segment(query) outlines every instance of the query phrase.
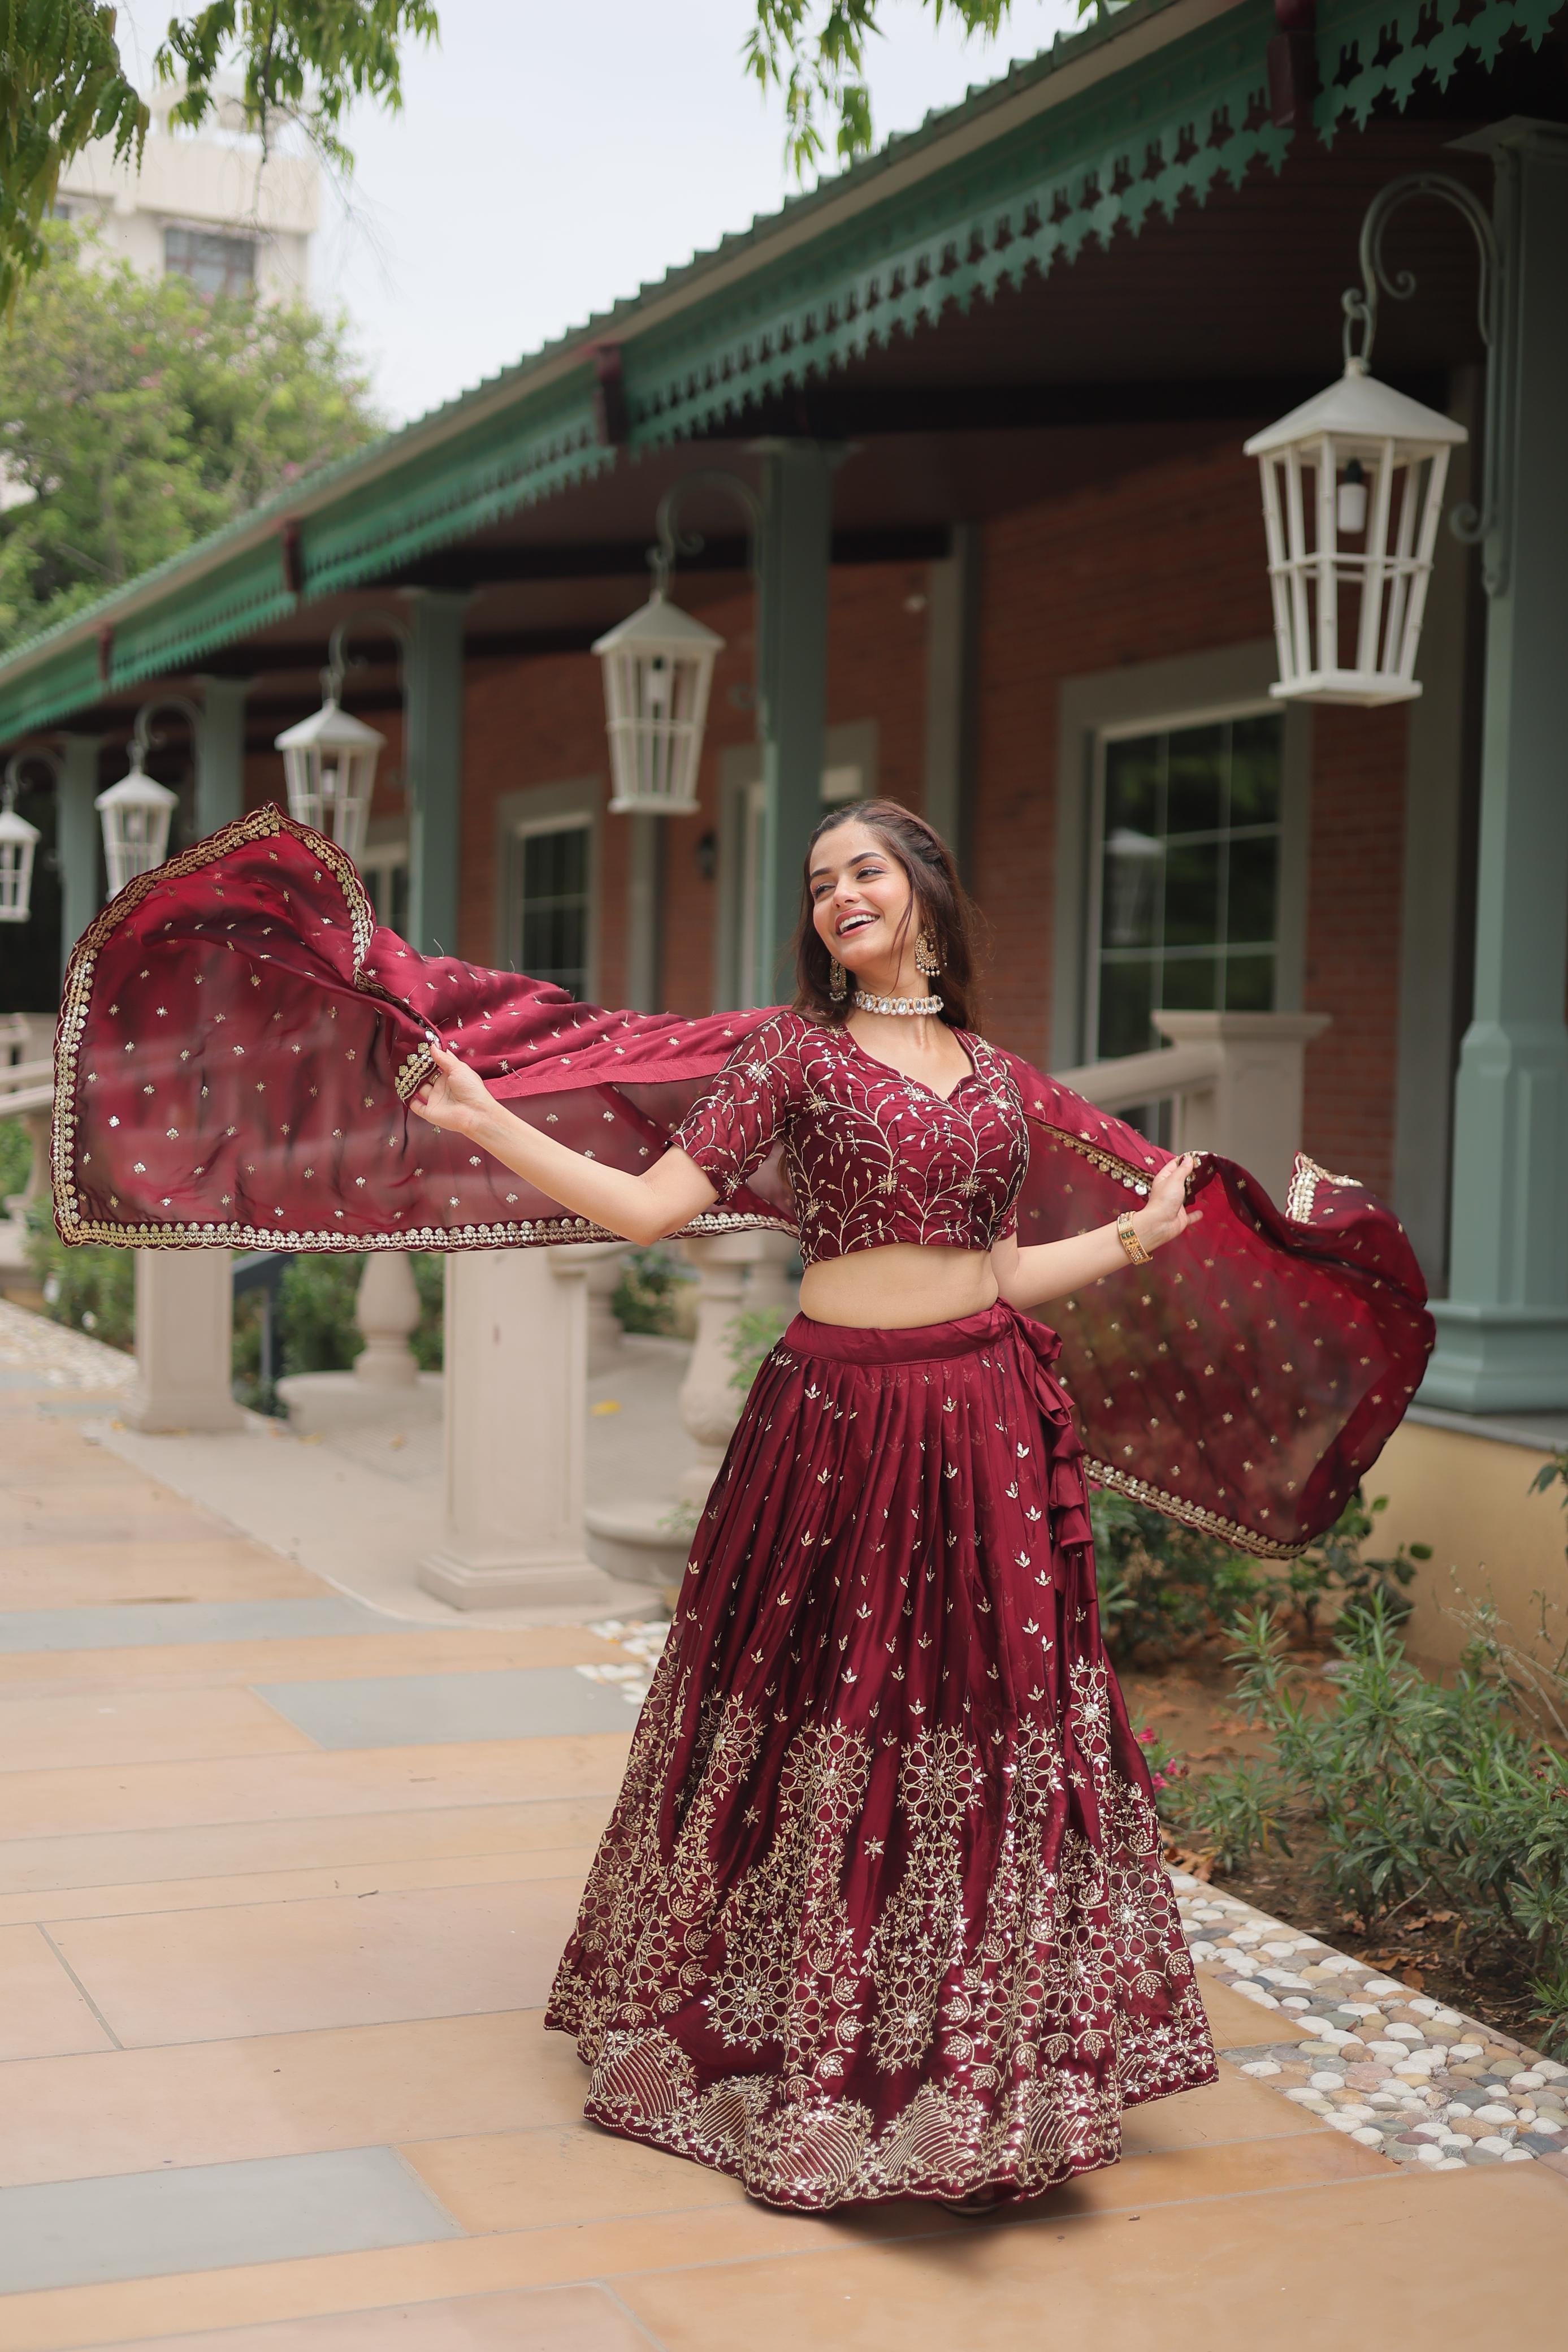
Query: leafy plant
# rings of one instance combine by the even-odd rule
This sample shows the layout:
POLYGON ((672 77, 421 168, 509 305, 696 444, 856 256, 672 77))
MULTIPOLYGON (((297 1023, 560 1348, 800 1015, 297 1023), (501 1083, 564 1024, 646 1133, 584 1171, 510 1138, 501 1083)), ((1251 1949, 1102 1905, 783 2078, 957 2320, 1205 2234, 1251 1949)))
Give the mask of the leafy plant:
MULTIPOLYGON (((1408 1659, 1384 1596, 1376 1591, 1338 1622, 1339 1674, 1327 1706, 1309 1704, 1280 1615, 1260 1608, 1242 1620, 1233 1657, 1239 1712, 1271 1734, 1273 1756, 1190 1784, 1176 1808, 1183 1833, 1212 1844, 1226 1868, 1238 1869, 1252 1853, 1287 1843, 1289 1824, 1311 1824, 1318 1834, 1326 1891, 1375 1933, 1388 1928, 1413 1905, 1451 1912, 1460 1944, 1499 1946, 1532 1972, 1539 1998, 1550 2006, 1568 1982, 1568 1758, 1516 1714, 1512 1685, 1482 1643, 1472 1644, 1451 1684, 1426 1675, 1408 1659)), ((1568 1706, 1568 1689, 1559 1674, 1555 1705, 1568 1706)))
POLYGON ((679 1258, 667 1250, 657 1245, 632 1250, 624 1259, 611 1307, 623 1331, 661 1336, 682 1336, 683 1309, 693 1286, 691 1276, 679 1258))
MULTIPOLYGON (((277 1328, 281 1370, 291 1373, 350 1369, 364 1345, 353 1316, 363 1258, 361 1255, 301 1255, 285 1270, 279 1288, 277 1328)), ((439 1253, 414 1253, 408 1259, 421 1303, 421 1319, 408 1341, 421 1370, 440 1370, 443 1360, 444 1319, 444 1263, 439 1253)))
POLYGON ((1224 1545, 1107 1487, 1091 1491, 1090 1514, 1094 1537, 1100 1612, 1108 1645, 1118 1663, 1134 1658, 1151 1664, 1190 1649, 1233 1624, 1239 1611, 1257 1595, 1262 1582, 1255 1564, 1224 1545))
POLYGON ((0 1118, 0 1207, 9 1196, 19 1193, 27 1180, 32 1163, 32 1143, 24 1121, 17 1117, 0 1118))
POLYGON ((94 1244, 67 1248, 60 1241, 46 1209, 40 1205, 30 1215, 26 1247, 29 1262, 50 1318, 84 1332, 108 1345, 129 1350, 134 1345, 134 1267, 131 1250, 94 1244))
POLYGON ((726 1346, 733 1367, 730 1385, 744 1393, 748 1392, 765 1361, 782 1336, 790 1318, 783 1309, 745 1309, 728 1323, 726 1346))

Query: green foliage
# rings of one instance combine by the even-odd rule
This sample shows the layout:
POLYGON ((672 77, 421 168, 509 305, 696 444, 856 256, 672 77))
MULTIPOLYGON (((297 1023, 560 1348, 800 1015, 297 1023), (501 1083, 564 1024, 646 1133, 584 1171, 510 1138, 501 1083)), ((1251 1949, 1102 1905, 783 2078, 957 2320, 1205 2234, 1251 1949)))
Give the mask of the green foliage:
POLYGON ((1261 1608, 1243 1621, 1234 1658, 1239 1710, 1271 1735, 1273 1756, 1193 1782, 1177 1807, 1183 1832, 1213 1845, 1222 1868, 1236 1869, 1254 1852, 1286 1843, 1285 1825, 1296 1820, 1316 1828, 1327 1891, 1375 1932, 1415 1902, 1451 1911, 1460 1942, 1500 1948, 1531 1970, 1548 2022, 1568 2025, 1568 1757, 1518 1717, 1510 1679, 1474 1644, 1451 1685, 1427 1676, 1410 1662, 1380 1593, 1340 1618, 1338 1677, 1328 1706, 1309 1706, 1279 1617, 1261 1608))
MULTIPOLYGON (((757 20, 743 47, 745 68, 765 92, 776 89, 782 92, 786 124, 785 160, 800 179, 821 164, 827 151, 821 121, 831 123, 834 155, 845 163, 871 150, 874 133, 864 66, 868 40, 883 37, 881 0, 757 0, 757 20)), ((1011 0, 922 0, 935 20, 957 19, 967 35, 993 38, 1009 14, 1011 0)), ((1102 13, 1106 0, 1078 0, 1080 16, 1102 13)))
MULTIPOLYGON (((280 124, 295 124, 329 165, 346 173, 353 160, 340 135, 344 116, 354 101, 368 97, 394 112, 401 105, 401 44, 408 38, 434 39, 439 27, 432 0, 214 0, 186 17, 172 16, 152 64, 159 80, 184 84, 171 118, 177 124, 198 126, 214 108, 214 80, 220 68, 238 68, 245 122, 267 145, 280 124)), ((9 310, 20 288, 51 256, 44 228, 62 169, 93 138, 111 140, 116 158, 141 158, 149 110, 126 75, 115 36, 117 9, 100 0, 0 0, 0 307, 9 310)))
POLYGON ((1377 1601, 1388 1619, 1397 1622, 1408 1615, 1413 1605, 1405 1593, 1421 1565, 1432 1558, 1431 1547, 1424 1543, 1402 1544, 1391 1557, 1363 1559, 1362 1547, 1375 1531, 1375 1515, 1386 1509, 1387 1498, 1380 1496, 1367 1507, 1359 1487, 1333 1526, 1314 1548, 1287 1565, 1282 1581, 1310 1638, 1317 1633, 1319 1613, 1325 1601, 1337 1601, 1341 1612, 1366 1609, 1377 1601))
POLYGON ((32 1162, 32 1141, 24 1121, 17 1118, 0 1118, 0 1205, 8 1197, 18 1194, 27 1181, 32 1162))
POLYGON ((196 128, 214 108, 213 84, 222 63, 238 55, 246 123, 267 142, 279 121, 298 125, 324 160, 344 171, 353 161, 340 134, 344 115, 357 100, 369 97, 394 113, 402 105, 401 41, 413 37, 429 42, 438 36, 437 12, 430 0, 212 0, 187 18, 172 18, 154 63, 161 80, 183 82, 184 93, 171 113, 172 121, 196 128))
POLYGON ((790 1318, 783 1309, 747 1309, 732 1319, 727 1329, 727 1349, 733 1366, 730 1386, 747 1394, 768 1355, 781 1338, 790 1318))
POLYGON ((148 109, 123 75, 114 35, 116 9, 97 0, 0 0, 0 310, 9 311, 23 280, 40 267, 47 251, 43 231, 64 165, 91 139, 109 139, 116 159, 140 155, 148 125, 148 109))
MULTIPOLYGON (((352 1317, 363 1260, 362 1255, 299 1255, 284 1272, 278 1291, 277 1339, 281 1369, 286 1373, 348 1370, 360 1353, 364 1343, 352 1317)), ((421 1302, 421 1320, 409 1340, 421 1370, 440 1370, 443 1359, 444 1262, 440 1253, 412 1254, 409 1261, 421 1302)))
POLYGON ((134 1344, 134 1269, 131 1251, 99 1245, 64 1246, 46 1210, 40 1207, 30 1215, 27 1246, 29 1260, 50 1318, 112 1346, 129 1350, 134 1344))
POLYGON ((1091 1490, 1090 1513, 1093 1532, 1101 1622, 1111 1654, 1123 1664, 1135 1657, 1152 1663, 1176 1654, 1230 1627, 1262 1586, 1257 1565, 1225 1545, 1108 1488, 1091 1490))
POLYGON ((45 230, 56 264, 21 294, 11 334, 0 340, 0 454, 10 484, 28 493, 0 514, 0 652, 171 556, 310 468, 364 445, 379 428, 362 380, 347 359, 342 331, 299 306, 265 304, 253 293, 205 300, 179 275, 145 279, 122 263, 104 267, 73 229, 56 224, 45 230))
POLYGON ((632 1249, 624 1260, 611 1306, 624 1332, 675 1336, 682 1294, 690 1287, 690 1279, 680 1261, 672 1253, 658 1246, 632 1249))

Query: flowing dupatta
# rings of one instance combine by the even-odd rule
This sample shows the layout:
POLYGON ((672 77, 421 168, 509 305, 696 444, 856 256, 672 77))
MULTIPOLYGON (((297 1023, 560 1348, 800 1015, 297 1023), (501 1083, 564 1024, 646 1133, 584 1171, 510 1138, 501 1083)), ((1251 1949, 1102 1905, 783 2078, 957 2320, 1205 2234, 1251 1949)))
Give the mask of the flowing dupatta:
MULTIPOLYGON (((52 1161, 56 1222, 65 1243, 325 1250, 497 1248, 608 1238, 455 1135, 434 1131, 406 1106, 429 1069, 433 1036, 463 1055, 513 1113, 588 1155, 636 1173, 652 1163, 696 1096, 766 1010, 686 1019, 591 1008, 529 978, 421 955, 375 920, 354 866, 338 847, 268 806, 129 884, 82 936, 68 963, 57 1042, 52 1161)), ((1329 1526, 1405 1413, 1433 1340, 1419 1267, 1396 1220, 1357 1184, 1301 1160, 1284 1212, 1234 1163, 1205 1154, 1192 1191, 1204 1214, 1150 1266, 1091 1285, 1049 1310, 1094 1479, 1263 1556, 1290 1558, 1329 1526)), ((1106 1223, 1143 1192, 1168 1153, 1011 1055, 1029 1124, 1031 1157, 1019 1203, 1019 1242, 1047 1242, 1106 1223)), ((695 1219, 686 1233, 795 1229, 789 1190, 777 1153, 731 1200, 695 1219)))

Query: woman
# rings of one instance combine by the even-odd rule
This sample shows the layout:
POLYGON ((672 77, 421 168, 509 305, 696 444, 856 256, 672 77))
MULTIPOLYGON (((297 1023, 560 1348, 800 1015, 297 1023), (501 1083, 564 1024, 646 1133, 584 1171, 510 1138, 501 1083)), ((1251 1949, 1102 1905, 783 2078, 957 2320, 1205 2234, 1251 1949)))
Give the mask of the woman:
POLYGON ((414 1107, 599 1226, 645 1244, 683 1230, 783 1143, 806 1264, 800 1311, 755 1382, 695 1540, 676 1616, 548 2012, 592 2068, 587 2112, 608 2127, 733 2171, 768 2202, 814 2208, 901 2194, 987 2201, 1031 2193, 1117 2156, 1124 2105, 1214 2079, 1214 2057, 1162 1865, 1149 1780, 1106 1658, 1098 1622, 1082 1458, 1048 1333, 1022 1313, 1138 1265, 1188 1227, 1188 1158, 1166 1162, 1140 1208, 1082 1235, 1020 1249, 1015 1211, 1029 1144, 1017 1080, 967 1022, 971 953, 967 910, 948 852, 928 825, 891 803, 871 803, 823 820, 809 849, 795 1004, 750 1034, 645 1174, 599 1165, 517 1121, 445 1050, 414 1107))
POLYGON ((736 2172, 759 2199, 810 2209, 904 2193, 983 2206, 1115 2159, 1124 2106, 1213 2079, 1213 2055, 1160 1864, 1146 1774, 1107 1664, 1097 1622, 1084 1473, 1260 1555, 1289 1559, 1333 1521, 1408 1403, 1433 1338, 1418 1269, 1396 1221, 1355 1184, 1300 1161, 1286 1212, 1221 1158, 1180 1160, 968 1029, 969 932, 949 856, 930 829, 891 803, 868 803, 831 817, 810 845, 795 1007, 693 1019, 602 1011, 529 979, 419 954, 375 923, 350 861, 276 808, 262 809, 126 887, 78 942, 67 974, 57 1045, 53 1157, 56 1221, 66 1242, 303 1250, 479 1248, 764 1227, 800 1234, 803 1309, 759 1373, 698 1529, 678 1612, 549 2011, 591 2063, 589 2111, 611 2128, 736 2172))

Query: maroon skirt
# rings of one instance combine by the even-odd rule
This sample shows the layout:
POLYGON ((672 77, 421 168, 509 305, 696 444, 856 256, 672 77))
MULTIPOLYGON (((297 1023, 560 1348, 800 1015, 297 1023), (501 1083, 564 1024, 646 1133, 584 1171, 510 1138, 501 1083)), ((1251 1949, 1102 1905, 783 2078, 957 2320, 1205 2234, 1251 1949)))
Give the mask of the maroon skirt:
POLYGON ((732 2172, 767 2203, 809 2210, 888 2197, 1028 2196, 1118 2158, 1123 2108, 1216 2078, 1207 2026, 1162 1864, 1148 1775, 1101 1640, 1081 1447, 1053 1365, 1056 1335, 1002 1306, 946 1324, 900 1331, 846 1329, 797 1318, 758 1375, 697 1532, 676 1615, 547 2010, 591 2069, 585 2112, 608 2129, 732 2172))

